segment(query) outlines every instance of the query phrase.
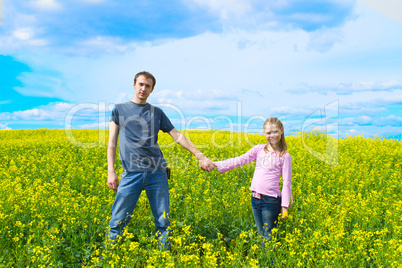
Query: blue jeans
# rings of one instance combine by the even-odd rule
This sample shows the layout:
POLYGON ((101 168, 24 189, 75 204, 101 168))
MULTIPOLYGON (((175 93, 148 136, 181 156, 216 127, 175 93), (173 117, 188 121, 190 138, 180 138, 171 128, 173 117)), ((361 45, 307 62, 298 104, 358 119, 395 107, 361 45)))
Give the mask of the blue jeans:
POLYGON ((267 239, 271 239, 272 231, 276 226, 281 209, 281 197, 274 198, 276 197, 265 196, 261 195, 261 199, 258 199, 251 196, 252 209, 254 218, 257 228, 259 234, 263 236, 267 239))
POLYGON ((121 176, 120 184, 117 189, 116 199, 115 200, 112 207, 112 216, 108 226, 110 226, 109 237, 113 242, 119 234, 120 236, 129 222, 134 209, 142 191, 145 190, 153 213, 156 232, 159 240, 159 247, 162 249, 169 249, 170 245, 169 241, 170 231, 167 227, 170 227, 169 212, 169 195, 168 182, 166 174, 158 170, 154 172, 128 172, 124 171, 121 176))

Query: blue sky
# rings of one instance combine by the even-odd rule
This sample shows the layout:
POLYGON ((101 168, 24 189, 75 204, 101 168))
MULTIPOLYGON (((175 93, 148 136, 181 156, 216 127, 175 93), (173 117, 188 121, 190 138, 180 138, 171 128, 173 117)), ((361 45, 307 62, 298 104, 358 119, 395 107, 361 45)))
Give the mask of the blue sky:
POLYGON ((317 129, 324 129, 341 137, 352 135, 396 137, 400 139, 402 131, 402 8, 400 0, 362 0, 358 1, 338 0, 281 0, 275 1, 253 0, 185 0, 161 1, 57 0, 0 0, 0 129, 43 128, 107 128, 107 119, 114 104, 130 100, 133 96, 132 79, 137 72, 147 70, 157 77, 156 89, 149 98, 149 102, 163 108, 177 128, 226 129, 237 131, 259 132, 265 117, 276 116, 282 119, 287 133, 317 129))

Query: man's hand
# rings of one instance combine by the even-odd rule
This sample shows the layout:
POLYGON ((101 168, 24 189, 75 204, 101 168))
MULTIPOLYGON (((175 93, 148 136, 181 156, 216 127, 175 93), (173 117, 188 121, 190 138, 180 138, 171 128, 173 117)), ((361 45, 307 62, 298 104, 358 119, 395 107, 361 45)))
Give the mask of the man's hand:
POLYGON ((115 171, 108 171, 108 187, 113 190, 116 191, 117 191, 117 187, 119 186, 119 180, 117 175, 115 171))
POLYGON ((288 208, 286 207, 281 207, 281 220, 286 220, 288 217, 288 208))
POLYGON ((209 172, 213 170, 216 166, 216 164, 211 161, 211 160, 206 157, 199 159, 199 164, 201 169, 209 172))

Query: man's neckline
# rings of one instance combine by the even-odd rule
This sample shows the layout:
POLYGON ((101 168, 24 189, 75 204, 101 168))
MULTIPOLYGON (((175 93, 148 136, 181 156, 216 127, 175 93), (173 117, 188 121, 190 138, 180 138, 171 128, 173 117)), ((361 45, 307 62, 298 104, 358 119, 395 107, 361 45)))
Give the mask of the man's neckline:
POLYGON ((135 105, 138 106, 146 106, 150 104, 148 103, 143 104, 135 103, 135 102, 131 100, 130 102, 135 105))

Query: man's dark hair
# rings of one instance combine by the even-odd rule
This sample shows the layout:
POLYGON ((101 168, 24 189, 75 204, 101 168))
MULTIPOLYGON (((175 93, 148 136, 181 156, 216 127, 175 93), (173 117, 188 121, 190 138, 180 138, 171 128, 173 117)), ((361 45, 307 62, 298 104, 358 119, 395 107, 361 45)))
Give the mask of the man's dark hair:
POLYGON ((156 83, 156 79, 155 78, 151 73, 144 71, 137 73, 134 78, 134 85, 136 82, 138 77, 142 75, 146 77, 146 79, 150 79, 154 82, 153 83, 152 89, 154 89, 156 83))

